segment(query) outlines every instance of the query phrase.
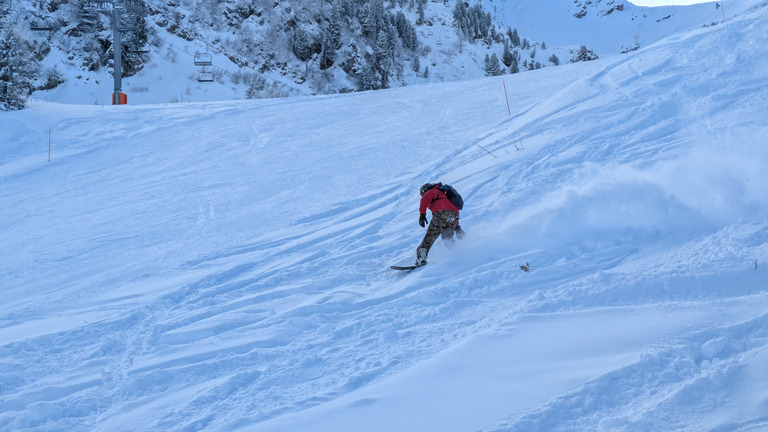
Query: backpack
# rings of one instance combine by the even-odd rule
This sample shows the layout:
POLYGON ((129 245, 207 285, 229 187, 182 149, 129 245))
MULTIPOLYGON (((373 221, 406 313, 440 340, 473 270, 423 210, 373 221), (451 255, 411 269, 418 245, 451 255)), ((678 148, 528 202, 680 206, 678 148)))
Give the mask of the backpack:
POLYGON ((464 202, 462 197, 452 186, 443 184, 437 189, 445 193, 447 197, 451 202, 458 210, 462 210, 464 202))

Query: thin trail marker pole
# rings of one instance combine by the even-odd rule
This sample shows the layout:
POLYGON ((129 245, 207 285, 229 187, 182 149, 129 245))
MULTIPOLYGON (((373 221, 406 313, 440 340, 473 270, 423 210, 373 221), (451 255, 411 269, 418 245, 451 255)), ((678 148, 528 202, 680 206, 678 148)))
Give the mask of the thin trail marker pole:
POLYGON ((48 162, 50 162, 51 158, 51 124, 49 124, 49 141, 48 158, 48 162))
POLYGON ((511 117, 511 112, 510 108, 509 103, 505 82, 503 82, 505 95, 506 103, 507 103, 508 113, 509 117, 511 117))
POLYGON ((726 19, 724 11, 724 7, 723 5, 724 1, 721 1, 720 4, 723 17, 723 23, 725 23, 726 19))
POLYGON ((721 2, 716 3, 716 8, 717 8, 721 9, 723 17, 723 23, 725 23, 726 19, 724 11, 724 5, 723 7, 724 0, 719 1, 721 2))

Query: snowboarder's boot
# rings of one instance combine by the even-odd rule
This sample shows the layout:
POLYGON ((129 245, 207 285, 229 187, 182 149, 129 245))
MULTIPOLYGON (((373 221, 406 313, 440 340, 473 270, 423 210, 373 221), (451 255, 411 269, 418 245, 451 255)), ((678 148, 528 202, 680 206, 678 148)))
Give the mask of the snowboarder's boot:
POLYGON ((422 266, 427 264, 427 250, 424 248, 418 248, 417 251, 417 258, 415 264, 417 266, 422 266))

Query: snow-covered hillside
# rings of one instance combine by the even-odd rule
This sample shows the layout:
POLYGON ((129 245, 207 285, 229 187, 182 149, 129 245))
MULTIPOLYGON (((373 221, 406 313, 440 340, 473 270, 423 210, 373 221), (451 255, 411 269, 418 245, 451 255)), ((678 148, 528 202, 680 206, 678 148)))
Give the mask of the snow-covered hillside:
POLYGON ((591 431, 756 431, 768 428, 768 173, 768 105, 768 8, 763 1, 751 0, 725 24, 682 32, 621 56, 499 77, 340 95, 266 100, 119 106, 69 105, 37 100, 26 110, 0 113, 0 292, 0 431, 591 431), (388 265, 410 263, 424 230, 417 225, 418 186, 437 180, 454 184, 466 197, 461 223, 469 236, 450 250, 438 240, 426 267, 403 275, 388 265))
MULTIPOLYGON (((606 0, 581 0, 566 2, 555 0, 526 0, 504 1, 484 0, 485 8, 495 13, 498 21, 517 29, 528 38, 554 47, 584 44, 602 56, 620 53, 638 47, 645 47, 677 32, 721 23, 726 14, 712 2, 685 6, 648 7, 638 6, 629 1, 606 0)), ((747 4, 727 4, 728 16, 739 13, 747 4)))
MULTIPOLYGON (((317 52, 311 61, 300 61, 290 49, 290 32, 294 24, 319 42, 334 5, 346 2, 242 0, 157 2, 145 1, 148 11, 142 32, 127 31, 124 58, 132 57, 125 69, 141 69, 127 74, 121 84, 130 104, 210 101, 338 93, 357 89, 360 70, 376 49, 370 38, 365 38, 357 21, 347 18, 340 34, 335 64, 322 70, 317 52), (195 66, 195 56, 210 53, 212 65, 195 66)), ((470 43, 459 35, 454 18, 455 1, 426 1, 422 21, 415 1, 382 2, 389 14, 403 14, 415 31, 420 48, 410 51, 399 44, 389 83, 393 87, 474 79, 485 76, 485 55, 495 54, 501 60, 507 31, 515 29, 528 45, 511 48, 520 55, 520 71, 561 64, 568 63, 582 44, 604 57, 653 43, 673 33, 722 22, 724 15, 712 3, 683 7, 647 8, 620 1, 600 0, 585 2, 484 0, 478 3, 491 15, 498 39, 487 38, 470 43)), ((91 12, 85 25, 77 2, 15 0, 12 14, 2 14, 0 21, 21 35, 42 58, 34 86, 50 88, 49 82, 64 81, 53 89, 35 91, 34 97, 51 102, 108 105, 114 88, 111 63, 112 31, 108 14, 91 12), (35 18, 52 20, 54 31, 32 31, 27 24, 35 18)), ((728 15, 737 15, 745 5, 728 6, 728 15)))

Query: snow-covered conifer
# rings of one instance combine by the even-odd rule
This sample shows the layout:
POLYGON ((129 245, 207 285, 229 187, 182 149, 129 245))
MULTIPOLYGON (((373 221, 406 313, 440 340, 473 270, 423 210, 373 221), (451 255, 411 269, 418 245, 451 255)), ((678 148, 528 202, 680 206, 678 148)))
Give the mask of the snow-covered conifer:
POLYGON ((0 39, 0 111, 24 109, 26 101, 33 88, 32 82, 35 77, 38 66, 33 57, 31 48, 28 43, 19 36, 15 31, 9 30, 4 37, 0 39))
POLYGON ((494 53, 490 55, 486 54, 485 59, 485 76, 498 76, 502 74, 498 56, 494 53))

